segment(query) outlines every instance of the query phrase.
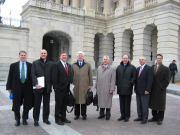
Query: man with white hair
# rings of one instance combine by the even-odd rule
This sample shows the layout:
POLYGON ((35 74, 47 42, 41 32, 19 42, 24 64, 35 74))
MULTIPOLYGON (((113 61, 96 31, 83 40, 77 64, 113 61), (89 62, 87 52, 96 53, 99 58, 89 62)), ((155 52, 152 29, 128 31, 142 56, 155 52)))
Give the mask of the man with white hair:
POLYGON ((137 110, 138 118, 134 119, 134 121, 141 121, 141 124, 145 124, 147 123, 149 111, 147 110, 149 109, 150 95, 151 90, 153 81, 153 68, 147 65, 146 62, 146 58, 144 57, 140 57, 139 60, 139 62, 141 66, 137 68, 136 73, 136 81, 134 91, 136 94, 137 110))
POLYGON ((103 59, 103 64, 98 67, 96 77, 96 83, 95 87, 97 92, 98 98, 98 105, 100 108, 100 117, 99 115, 98 119, 101 119, 105 117, 105 114, 106 116, 106 120, 109 120, 111 116, 110 109, 112 106, 112 102, 113 92, 115 89, 116 72, 114 68, 109 63, 109 58, 108 56, 104 56, 103 59), (106 107, 106 114, 104 112, 105 110, 106 107))
POLYGON ((74 119, 77 120, 79 118, 80 114, 80 103, 81 105, 81 113, 83 120, 86 120, 87 115, 86 112, 86 107, 87 109, 86 102, 86 96, 88 89, 90 89, 93 85, 92 76, 92 72, 90 63, 89 63, 85 60, 84 59, 84 52, 80 51, 77 54, 77 61, 73 63, 71 67, 72 71, 72 82, 74 85, 74 87, 73 92, 76 100, 75 101, 75 109, 74 113, 75 115, 74 119))

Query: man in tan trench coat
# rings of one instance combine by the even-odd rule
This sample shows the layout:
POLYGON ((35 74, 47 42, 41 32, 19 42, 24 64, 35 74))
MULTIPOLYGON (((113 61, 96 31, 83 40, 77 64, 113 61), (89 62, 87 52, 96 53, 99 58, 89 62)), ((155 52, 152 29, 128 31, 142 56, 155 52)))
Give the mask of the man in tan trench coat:
POLYGON ((75 100, 75 109, 74 113, 75 115, 74 119, 77 120, 79 118, 80 114, 80 103, 81 105, 81 113, 83 120, 86 120, 87 115, 86 114, 86 107, 87 109, 86 102, 86 96, 88 89, 90 89, 92 85, 93 87, 92 74, 91 64, 84 60, 84 52, 80 51, 77 54, 77 61, 73 63, 71 67, 72 71, 72 82, 74 85, 73 94, 74 92, 75 100))
POLYGON ((99 115, 98 119, 101 119, 105 117, 104 111, 106 107, 106 120, 109 120, 111 115, 110 113, 110 109, 112 106, 112 102, 113 92, 115 89, 116 72, 114 68, 109 64, 109 58, 108 56, 104 56, 103 59, 103 64, 98 67, 96 78, 96 83, 95 87, 98 95, 98 105, 100 108, 100 117, 99 115))

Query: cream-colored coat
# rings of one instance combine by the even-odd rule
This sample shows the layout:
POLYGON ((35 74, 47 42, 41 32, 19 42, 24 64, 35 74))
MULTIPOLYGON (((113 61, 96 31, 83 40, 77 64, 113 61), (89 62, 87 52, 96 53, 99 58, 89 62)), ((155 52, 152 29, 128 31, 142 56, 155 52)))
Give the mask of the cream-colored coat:
POLYGON ((92 71, 91 66, 88 62, 84 60, 82 67, 80 68, 77 61, 73 63, 71 67, 72 75, 72 82, 74 85, 73 93, 75 97, 75 103, 78 104, 85 104, 86 102, 86 95, 88 90, 88 86, 93 86, 92 75, 92 71))
POLYGON ((96 78, 96 83, 95 87, 97 91, 98 97, 98 106, 102 108, 111 108, 112 106, 112 100, 113 94, 114 93, 110 94, 110 90, 113 90, 114 92, 115 88, 116 76, 116 72, 114 68, 110 65, 109 65, 105 70, 103 65, 102 65, 98 67, 96 78))

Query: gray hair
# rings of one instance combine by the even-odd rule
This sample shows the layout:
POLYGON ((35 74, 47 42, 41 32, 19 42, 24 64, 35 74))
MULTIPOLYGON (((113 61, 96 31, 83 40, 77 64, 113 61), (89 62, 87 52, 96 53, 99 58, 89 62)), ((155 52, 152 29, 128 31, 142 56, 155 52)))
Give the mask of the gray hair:
POLYGON ((104 56, 103 57, 104 60, 104 57, 107 57, 109 61, 109 56, 106 55, 104 56))
POLYGON ((85 53, 83 51, 79 51, 77 54, 78 57, 78 54, 83 54, 84 57, 85 53))

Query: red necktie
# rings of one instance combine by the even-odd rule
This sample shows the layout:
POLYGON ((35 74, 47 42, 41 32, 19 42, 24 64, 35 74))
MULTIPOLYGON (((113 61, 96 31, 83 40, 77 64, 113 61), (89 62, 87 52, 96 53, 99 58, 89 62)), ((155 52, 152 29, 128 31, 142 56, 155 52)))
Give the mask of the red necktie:
POLYGON ((67 65, 65 63, 65 67, 66 69, 67 75, 69 75, 67 65))
POLYGON ((141 69, 140 69, 138 77, 139 77, 142 71, 142 67, 141 65, 141 69))

